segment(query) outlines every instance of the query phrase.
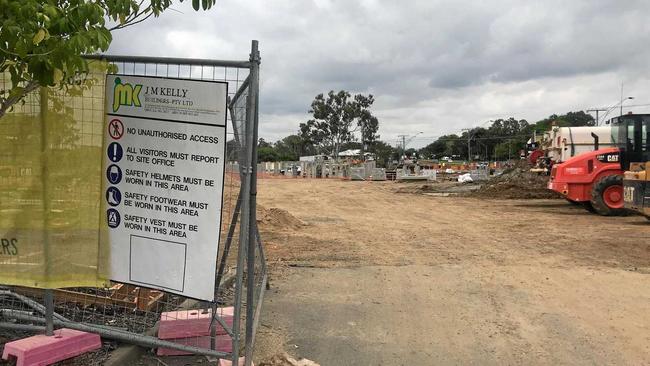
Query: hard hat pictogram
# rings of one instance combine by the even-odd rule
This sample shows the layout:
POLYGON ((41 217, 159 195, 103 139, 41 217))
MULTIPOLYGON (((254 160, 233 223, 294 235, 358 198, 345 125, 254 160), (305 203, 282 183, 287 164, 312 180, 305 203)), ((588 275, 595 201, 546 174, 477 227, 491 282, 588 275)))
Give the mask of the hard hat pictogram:
POLYGON ((122 172, 120 167, 114 164, 111 164, 107 169, 106 174, 107 180, 112 184, 117 184, 121 181, 122 177, 122 172))

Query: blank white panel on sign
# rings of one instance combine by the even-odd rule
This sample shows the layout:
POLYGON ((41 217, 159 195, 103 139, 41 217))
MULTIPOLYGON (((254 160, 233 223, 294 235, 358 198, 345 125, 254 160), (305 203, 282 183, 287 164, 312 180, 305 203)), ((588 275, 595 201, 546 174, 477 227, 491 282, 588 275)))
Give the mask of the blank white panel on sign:
POLYGON ((140 283, 146 286, 173 290, 182 292, 184 289, 184 282, 186 262, 186 244, 133 235, 131 235, 130 246, 130 281, 140 283), (155 261, 151 260, 155 257, 155 261))

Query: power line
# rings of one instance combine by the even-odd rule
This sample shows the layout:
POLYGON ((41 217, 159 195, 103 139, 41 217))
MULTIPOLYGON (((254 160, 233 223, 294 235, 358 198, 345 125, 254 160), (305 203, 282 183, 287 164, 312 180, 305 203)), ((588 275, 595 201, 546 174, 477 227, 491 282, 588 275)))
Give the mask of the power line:
POLYGON ((599 112, 607 112, 607 109, 601 108, 597 108, 593 109, 587 109, 586 111, 587 113, 592 112, 596 112, 596 125, 599 125, 599 112))
MULTIPOLYGON (((507 135, 497 136, 477 137, 473 137, 472 140, 479 140, 500 139, 510 138, 523 137, 527 137, 530 135, 528 134, 518 134, 516 135, 507 135)), ((440 135, 438 136, 424 136, 415 138, 415 140, 426 140, 439 139, 444 136, 449 136, 447 135, 440 135)), ((464 140, 467 138, 465 137, 459 136, 455 138, 446 138, 446 140, 453 140, 457 139, 464 140)), ((393 139, 393 141, 399 141, 401 140, 397 140, 393 139)))
MULTIPOLYGON (((650 106, 650 103, 646 103, 648 104, 636 104, 626 105, 626 107, 641 107, 650 106)), ((611 107, 598 107, 601 108, 613 108, 611 107)), ((616 107, 615 105, 614 108, 616 107)))

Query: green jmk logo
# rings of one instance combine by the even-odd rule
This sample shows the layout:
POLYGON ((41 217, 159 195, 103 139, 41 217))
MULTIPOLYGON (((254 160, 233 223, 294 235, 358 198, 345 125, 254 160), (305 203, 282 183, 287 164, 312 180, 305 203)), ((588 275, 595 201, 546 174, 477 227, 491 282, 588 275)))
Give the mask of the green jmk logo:
POLYGON ((113 112, 117 112, 120 106, 131 106, 140 107, 141 105, 139 97, 139 94, 142 88, 142 84, 137 84, 133 86, 128 83, 122 84, 121 79, 119 78, 115 78, 114 92, 113 105, 113 112))

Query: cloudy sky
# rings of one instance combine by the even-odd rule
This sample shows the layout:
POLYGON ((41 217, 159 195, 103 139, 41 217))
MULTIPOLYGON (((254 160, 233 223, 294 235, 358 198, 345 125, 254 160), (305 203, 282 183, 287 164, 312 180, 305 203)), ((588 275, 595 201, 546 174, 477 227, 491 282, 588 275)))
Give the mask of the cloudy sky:
POLYGON ((355 93, 372 93, 377 98, 373 109, 379 119, 381 139, 394 144, 400 134, 412 135, 422 132, 412 143, 412 147, 424 146, 442 134, 458 132, 463 128, 484 125, 491 119, 513 117, 535 121, 554 113, 615 105, 619 102, 622 84, 624 96, 634 96, 626 111, 650 112, 650 72, 650 1, 588 0, 539 1, 505 0, 477 1, 395 0, 218 0, 216 7, 207 12, 193 12, 188 0, 159 17, 116 33, 109 53, 199 58, 248 59, 251 39, 259 39, 262 58, 260 136, 272 141, 297 131, 299 123, 307 120, 310 102, 317 93, 343 89, 355 93))

